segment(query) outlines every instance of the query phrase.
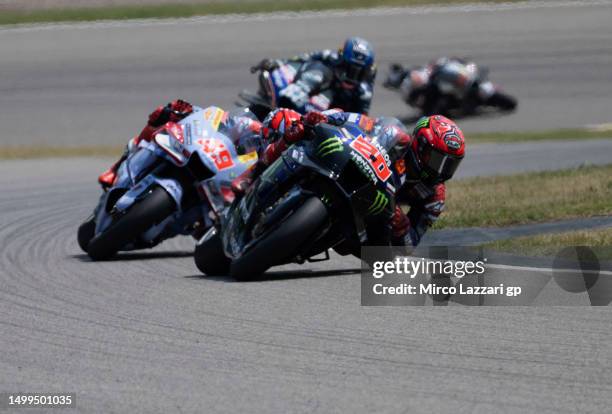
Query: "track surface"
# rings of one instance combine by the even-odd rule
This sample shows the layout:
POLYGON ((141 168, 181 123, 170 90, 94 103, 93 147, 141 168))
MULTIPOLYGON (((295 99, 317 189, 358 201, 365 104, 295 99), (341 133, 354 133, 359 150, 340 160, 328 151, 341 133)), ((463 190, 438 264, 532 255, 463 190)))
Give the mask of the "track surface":
POLYGON ((0 302, 0 391, 77 391, 78 412, 322 412, 604 412, 612 401, 612 357, 609 309, 584 308, 361 308, 358 260, 336 257, 331 261, 307 266, 289 266, 271 271, 271 281, 239 284, 225 278, 201 278, 190 256, 194 243, 186 238, 169 242, 152 251, 121 255, 118 261, 91 264, 79 250, 75 238, 77 222, 88 214, 98 192, 92 182, 103 161, 75 160, 4 162, 0 167, 1 265, 0 302))
MULTIPOLYGON (((394 60, 419 65, 441 55, 467 55, 490 68, 492 79, 519 98, 520 108, 516 114, 486 119, 468 119, 460 122, 466 131, 527 130, 568 127, 612 121, 609 109, 612 105, 612 27, 609 23, 612 6, 607 5, 572 7, 554 7, 478 12, 442 12, 414 15, 399 11, 390 15, 292 19, 252 20, 218 23, 206 19, 189 23, 103 24, 87 30, 87 25, 39 30, 0 30, 0 126, 0 143, 13 145, 39 143, 68 145, 122 143, 139 130, 154 107, 178 96, 195 102, 231 106, 241 88, 256 88, 256 79, 247 68, 264 57, 286 57, 305 50, 337 46, 347 35, 358 34, 370 39, 376 47, 380 69, 379 84, 383 80, 389 63, 394 60)), ((380 87, 375 92, 373 110, 375 114, 406 115, 408 109, 395 94, 380 87)))
MULTIPOLYGON (((366 308, 359 305, 358 260, 334 257, 331 262, 274 269, 268 282, 236 283, 226 279, 200 277, 190 256, 194 243, 188 239, 174 240, 152 251, 122 255, 118 261, 91 264, 78 249, 75 238, 78 222, 88 214, 98 194, 94 178, 107 161, 78 159, 1 163, 0 176, 0 391, 76 391, 78 412, 462 412, 479 413, 502 412, 606 412, 612 403, 612 356, 609 308, 366 308)), ((213 32, 226 26, 189 25, 185 34, 172 25, 134 29, 0 32, 2 59, 0 118, 2 143, 45 142, 51 130, 63 144, 94 143, 102 132, 114 143, 138 127, 141 115, 148 107, 181 91, 186 98, 198 100, 197 89, 209 85, 211 101, 231 101, 226 92, 253 84, 243 68, 262 54, 281 55, 304 47, 304 37, 314 48, 347 34, 348 24, 341 20, 328 23, 281 20, 273 30, 306 26, 305 32, 287 35, 286 43, 238 41, 235 32, 213 32), (210 45, 231 43, 213 51, 210 45), (201 39, 204 31, 214 38, 201 39)), ((609 85, 598 83, 609 77, 610 46, 602 39, 611 30, 603 23, 611 8, 587 7, 544 11, 489 13, 483 16, 457 14, 456 19, 483 22, 484 28, 464 28, 450 41, 490 59, 501 83, 528 93, 525 104, 540 108, 543 127, 555 127, 554 117, 597 122, 599 103, 609 103, 609 85), (551 72, 548 62, 570 62, 570 67, 551 72), (578 90, 588 92, 572 101, 564 96, 578 90), (571 79, 567 90, 554 87, 561 79, 571 79), (469 46, 487 32, 487 45, 469 46), (504 71, 519 56, 521 61, 504 71)), ((362 33, 375 39, 385 57, 384 47, 405 53, 407 43, 421 51, 418 61, 431 57, 422 40, 413 40, 432 16, 411 19, 412 25, 399 26, 405 20, 394 16, 380 19, 386 29, 364 29, 362 33), (409 40, 401 42, 394 37, 401 33, 409 40)), ((521 165, 513 163, 525 156, 517 147, 481 146, 479 156, 504 158, 506 163, 466 161, 464 175, 491 173, 491 168, 541 169, 542 157, 521 165)), ((605 141, 589 141, 575 159, 559 154, 561 162, 592 161, 610 148, 605 141)), ((249 34, 249 39, 262 39, 273 31, 262 23, 230 26, 249 34)), ((527 125, 538 116, 527 111, 512 116, 527 125)), ((435 15, 442 31, 452 15, 435 15)), ((429 47, 443 46, 442 37, 434 33, 429 47)), ((507 120, 483 121, 484 130, 507 120)), ((525 149, 536 153, 539 144, 525 149)))

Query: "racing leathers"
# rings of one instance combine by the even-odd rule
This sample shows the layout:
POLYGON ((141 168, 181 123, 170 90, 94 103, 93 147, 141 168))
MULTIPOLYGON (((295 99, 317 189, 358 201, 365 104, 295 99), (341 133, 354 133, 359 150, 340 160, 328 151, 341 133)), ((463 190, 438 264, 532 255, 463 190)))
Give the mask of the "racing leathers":
POLYGON ((373 96, 373 89, 376 73, 375 66, 371 69, 365 78, 357 84, 343 81, 336 75, 342 60, 338 53, 328 49, 302 54, 286 60, 274 60, 264 59, 258 67, 264 67, 268 69, 273 69, 283 64, 291 64, 297 67, 295 80, 280 91, 278 107, 292 108, 301 113, 305 113, 314 110, 325 110, 329 108, 339 108, 347 112, 368 114, 373 96))

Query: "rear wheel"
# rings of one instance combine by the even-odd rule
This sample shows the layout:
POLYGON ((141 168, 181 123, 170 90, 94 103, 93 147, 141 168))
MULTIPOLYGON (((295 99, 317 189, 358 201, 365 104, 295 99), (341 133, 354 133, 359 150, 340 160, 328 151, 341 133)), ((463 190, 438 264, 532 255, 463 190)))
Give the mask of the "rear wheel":
POLYGON ((206 275, 228 275, 230 268, 231 260, 224 255, 221 238, 216 229, 212 229, 213 234, 208 234, 204 236, 205 238, 196 245, 194 256, 195 264, 200 271, 206 275))
POLYGON ((324 224, 328 214, 325 205, 317 197, 310 197, 297 210, 241 257, 232 262, 230 270, 231 276, 238 280, 247 280, 255 278, 266 271, 269 267, 280 264, 289 259, 298 252, 299 247, 313 236, 318 229, 324 224))
POLYGON ((172 197, 162 187, 154 187, 145 198, 135 203, 126 214, 122 216, 117 220, 106 230, 101 234, 91 240, 88 245, 87 252, 92 260, 102 260, 110 258, 129 242, 134 240, 145 231, 155 224, 159 223, 175 211, 176 205, 172 197))
POLYGON ((486 101, 486 105, 498 108, 505 111, 511 111, 516 109, 517 105, 517 100, 513 97, 504 93, 500 92, 496 92, 486 101))

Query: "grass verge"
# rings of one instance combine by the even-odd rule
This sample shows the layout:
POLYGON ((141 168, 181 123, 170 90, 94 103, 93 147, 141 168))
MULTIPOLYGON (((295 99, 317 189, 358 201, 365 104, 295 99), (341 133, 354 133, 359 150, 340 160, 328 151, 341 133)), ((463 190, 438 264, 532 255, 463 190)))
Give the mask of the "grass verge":
MULTIPOLYGON (((553 130, 529 132, 478 133, 468 134, 467 140, 470 144, 475 143, 487 143, 491 142, 508 143, 527 141, 550 140, 580 140, 585 139, 608 138, 612 139, 612 130, 565 129, 560 130, 553 130)), ((124 148, 116 146, 72 147, 31 146, 17 147, 6 147, 0 146, 0 159, 19 159, 53 157, 105 156, 113 156, 121 153, 124 148)))
POLYGON ((124 146, 106 146, 84 147, 55 147, 33 146, 26 146, 22 147, 0 147, 0 159, 4 160, 17 159, 49 158, 66 157, 118 157, 124 151, 124 146))
MULTIPOLYGON (((0 25, 32 23, 130 19, 151 18, 171 18, 240 13, 257 13, 287 11, 313 11, 339 9, 367 8, 387 6, 439 5, 448 4, 474 3, 474 0, 379 0, 375 2, 368 0, 315 0, 293 1, 257 0, 247 2, 235 0, 230 1, 198 3, 150 5, 144 6, 116 6, 81 8, 70 8, 23 11, 9 10, 0 12, 0 25)), ((483 3, 495 3, 500 1, 481 1, 483 3)))
POLYGON ((612 138, 612 129, 605 129, 595 130, 585 128, 581 129, 567 129, 520 132, 494 132, 474 133, 466 134, 466 139, 468 143, 488 143, 492 142, 499 143, 509 143, 529 141, 558 140, 574 140, 581 139, 612 138))
POLYGON ((554 220, 612 214, 612 165, 591 166, 572 169, 546 172, 526 173, 516 175, 495 177, 481 177, 448 182, 447 203, 445 211, 435 227, 504 226, 554 220))
POLYGON ((584 246, 597 247, 597 256, 601 259, 612 260, 612 227, 609 228, 540 235, 516 238, 489 243, 483 246, 491 249, 520 255, 533 256, 555 256, 564 248, 570 246, 584 246))

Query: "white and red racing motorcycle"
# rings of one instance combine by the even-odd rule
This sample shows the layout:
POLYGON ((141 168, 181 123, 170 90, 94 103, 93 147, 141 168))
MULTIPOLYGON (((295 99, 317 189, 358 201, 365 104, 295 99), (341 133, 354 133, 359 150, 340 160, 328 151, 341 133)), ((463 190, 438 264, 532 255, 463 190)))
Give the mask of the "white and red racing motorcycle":
POLYGON ((78 229, 78 244, 94 260, 108 259, 119 251, 150 248, 167 239, 180 235, 191 235, 197 238, 213 224, 218 214, 230 204, 234 197, 231 187, 231 181, 258 160, 256 152, 240 155, 231 139, 218 130, 224 111, 216 106, 198 110, 178 123, 168 123, 158 131, 151 142, 141 141, 137 149, 119 167, 114 185, 102 194, 92 215, 78 229))

